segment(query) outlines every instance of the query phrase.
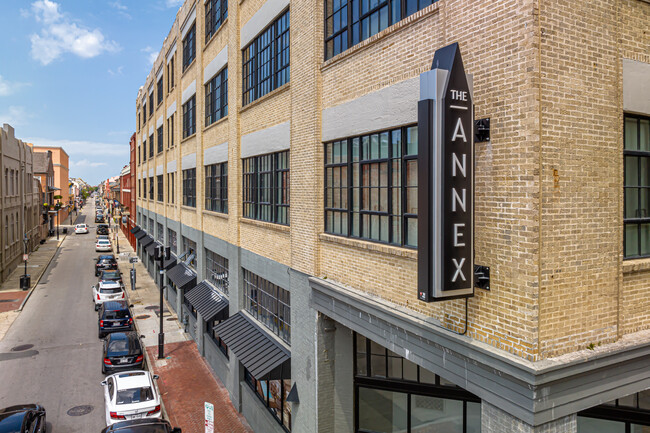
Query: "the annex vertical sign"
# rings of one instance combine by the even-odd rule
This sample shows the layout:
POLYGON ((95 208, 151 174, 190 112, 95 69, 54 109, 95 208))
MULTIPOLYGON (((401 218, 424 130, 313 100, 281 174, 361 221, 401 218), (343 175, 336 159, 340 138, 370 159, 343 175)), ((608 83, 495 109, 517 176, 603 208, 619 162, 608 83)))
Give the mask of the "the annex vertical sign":
POLYGON ((420 99, 418 107, 418 131, 419 135, 418 152, 418 300, 432 301, 474 296, 473 224, 474 168, 472 78, 466 75, 458 44, 454 43, 436 51, 431 70, 420 75, 420 99))

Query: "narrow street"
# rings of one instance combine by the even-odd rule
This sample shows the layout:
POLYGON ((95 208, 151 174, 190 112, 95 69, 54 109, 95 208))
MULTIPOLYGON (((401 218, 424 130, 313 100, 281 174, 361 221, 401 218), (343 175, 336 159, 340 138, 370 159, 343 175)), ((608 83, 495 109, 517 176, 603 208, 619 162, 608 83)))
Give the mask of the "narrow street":
POLYGON ((103 408, 101 357, 102 344, 97 337, 97 316, 91 302, 91 286, 96 280, 93 274, 95 229, 93 220, 94 208, 90 205, 82 211, 77 223, 88 222, 91 226, 90 233, 83 235, 68 234, 25 307, 0 343, 0 407, 26 403, 39 403, 47 409, 48 432, 84 433, 89 432, 98 432, 105 426, 103 408))

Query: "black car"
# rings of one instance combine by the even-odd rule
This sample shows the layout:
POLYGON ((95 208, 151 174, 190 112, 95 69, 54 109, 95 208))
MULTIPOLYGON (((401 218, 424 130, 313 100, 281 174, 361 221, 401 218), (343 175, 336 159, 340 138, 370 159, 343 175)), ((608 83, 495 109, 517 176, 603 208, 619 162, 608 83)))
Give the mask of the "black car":
POLYGON ((116 423, 103 429, 101 433, 182 433, 181 427, 172 428, 169 422, 165 420, 152 418, 138 419, 119 422, 116 423))
POLYGON ((4 409, 0 409, 0 433, 46 433, 46 411, 42 406, 35 404, 26 404, 8 407, 4 409))
POLYGON ((129 306, 126 301, 108 301, 101 304, 99 308, 98 321, 98 335, 100 339, 105 337, 108 333, 116 332, 133 331, 133 320, 129 308, 129 306))
MULTIPOLYGON (((105 235, 109 234, 109 226, 106 224, 99 224, 96 229, 96 234, 101 235, 105 235)), ((104 221, 102 216, 102 221, 97 221, 96 219, 96 222, 100 222, 103 223, 104 221)))
POLYGON ((99 271, 98 282, 105 281, 115 281, 120 283, 123 285, 121 272, 117 269, 102 269, 99 271))
POLYGON ((103 356, 102 373, 107 374, 111 374, 117 371, 143 369, 143 349, 139 338, 136 332, 115 332, 109 334, 104 341, 103 348, 103 356))
POLYGON ((98 214, 95 219, 95 223, 104 223, 105 221, 104 216, 100 214, 98 214))
POLYGON ((95 268, 95 276, 99 276, 102 270, 117 270, 117 262, 113 254, 109 255, 101 255, 96 259, 95 268))

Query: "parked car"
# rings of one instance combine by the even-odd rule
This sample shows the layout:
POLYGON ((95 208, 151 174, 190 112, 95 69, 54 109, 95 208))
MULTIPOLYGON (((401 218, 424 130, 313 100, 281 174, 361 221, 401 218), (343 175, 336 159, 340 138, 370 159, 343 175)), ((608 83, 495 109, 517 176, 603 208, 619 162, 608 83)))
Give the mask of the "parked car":
POLYGON ((104 270, 101 270, 98 278, 98 282, 107 281, 119 282, 123 286, 122 276, 121 272, 117 269, 108 269, 104 270))
POLYGON ((105 221, 103 215, 99 214, 97 214, 95 218, 95 223, 104 223, 105 221))
POLYGON ((143 369, 143 348, 140 339, 136 332, 117 332, 109 334, 105 339, 103 346, 103 352, 102 373, 106 374, 110 374, 118 371, 143 369))
POLYGON ((96 235, 96 240, 110 240, 109 235, 103 235, 99 234, 101 235, 96 235))
POLYGON ((45 433, 47 428, 46 425, 46 411, 42 406, 35 404, 25 404, 23 405, 17 405, 5 408, 0 410, 0 433, 45 433))
POLYGON ((112 374, 100 383, 104 388, 105 410, 106 424, 109 426, 121 420, 131 420, 145 418, 161 418, 160 398, 152 380, 158 379, 158 375, 153 375, 149 372, 140 370, 112 374))
POLYGON ((181 427, 172 428, 168 421, 160 419, 154 419, 147 418, 143 419, 140 419, 116 422, 116 423, 103 429, 101 433, 182 433, 181 427))
POLYGON ((97 240, 96 243, 96 247, 95 247, 97 252, 108 252, 112 251, 112 247, 111 244, 109 240, 97 240))
POLYGON ((79 224, 75 225, 75 234, 86 234, 89 232, 86 224, 79 224))
POLYGON ((109 255, 101 255, 96 259, 95 268, 95 276, 99 276, 102 270, 117 270, 117 262, 113 254, 109 255))
POLYGON ((115 300, 122 300, 126 298, 126 295, 120 282, 114 281, 102 281, 96 285, 92 285, 93 295, 93 300, 95 307, 95 311, 97 311, 102 303, 115 300))
POLYGON ((96 233, 99 235, 108 235, 109 233, 109 226, 106 224, 99 224, 96 229, 96 233))
POLYGON ((118 300, 116 301, 109 301, 102 303, 99 308, 98 321, 98 336, 100 339, 105 337, 108 333, 116 332, 133 331, 133 320, 129 308, 130 307, 125 300, 118 300))

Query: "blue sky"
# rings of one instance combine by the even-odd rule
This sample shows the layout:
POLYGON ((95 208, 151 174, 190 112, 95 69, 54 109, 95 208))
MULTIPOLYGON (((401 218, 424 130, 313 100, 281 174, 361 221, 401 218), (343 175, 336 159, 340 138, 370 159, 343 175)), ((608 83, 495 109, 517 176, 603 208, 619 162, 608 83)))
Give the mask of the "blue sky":
POLYGON ((62 146, 70 156, 70 177, 81 177, 92 185, 118 173, 129 161, 129 140, 136 127, 135 101, 139 87, 143 84, 170 29, 182 0, 0 0, 0 124, 8 123, 14 127, 18 138, 39 145, 62 146))

